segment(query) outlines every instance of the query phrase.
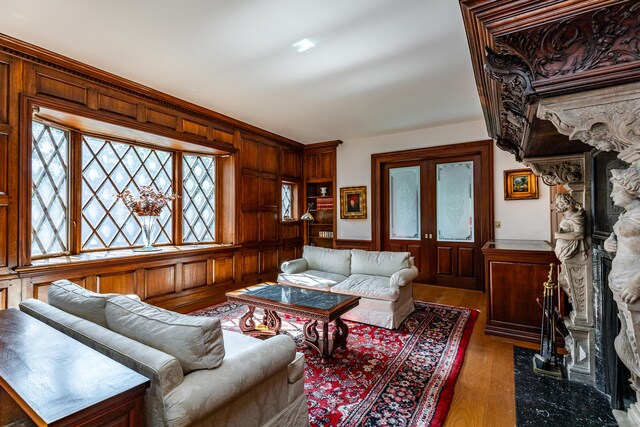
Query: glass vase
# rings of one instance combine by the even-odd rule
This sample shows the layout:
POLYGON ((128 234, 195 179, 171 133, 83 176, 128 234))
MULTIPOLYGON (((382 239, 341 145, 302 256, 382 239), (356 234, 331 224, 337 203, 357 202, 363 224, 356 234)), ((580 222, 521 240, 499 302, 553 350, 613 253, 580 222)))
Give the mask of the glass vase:
POLYGON ((156 216, 151 216, 139 215, 138 218, 140 222, 142 230, 143 247, 134 250, 137 251, 143 252, 154 251, 160 251, 162 248, 157 248, 153 246, 152 235, 154 227, 156 223, 156 216))

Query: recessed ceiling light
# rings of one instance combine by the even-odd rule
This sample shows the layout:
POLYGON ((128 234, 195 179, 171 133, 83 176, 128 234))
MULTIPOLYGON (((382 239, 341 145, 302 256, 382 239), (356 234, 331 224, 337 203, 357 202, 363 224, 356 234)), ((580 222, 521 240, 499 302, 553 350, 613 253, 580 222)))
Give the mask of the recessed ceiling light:
POLYGON ((296 51, 300 53, 315 47, 316 44, 311 40, 307 38, 305 38, 293 44, 292 43, 292 48, 296 49, 296 51))

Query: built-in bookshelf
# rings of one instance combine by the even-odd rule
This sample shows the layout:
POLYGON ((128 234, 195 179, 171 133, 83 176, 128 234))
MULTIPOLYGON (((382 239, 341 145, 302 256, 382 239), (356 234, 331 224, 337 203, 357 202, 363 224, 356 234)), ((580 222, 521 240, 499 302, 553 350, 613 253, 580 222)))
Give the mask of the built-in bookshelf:
POLYGON ((315 144, 305 147, 305 196, 306 206, 314 219, 305 226, 305 243, 312 245, 331 248, 335 247, 336 231, 336 208, 338 201, 335 177, 336 173, 336 148, 342 141, 333 141, 324 143, 315 144))

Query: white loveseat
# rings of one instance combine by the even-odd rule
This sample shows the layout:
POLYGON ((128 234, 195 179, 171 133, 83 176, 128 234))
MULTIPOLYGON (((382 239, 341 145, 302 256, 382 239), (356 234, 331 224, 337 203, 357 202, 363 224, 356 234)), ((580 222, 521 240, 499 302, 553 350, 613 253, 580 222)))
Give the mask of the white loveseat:
POLYGON ((359 305, 342 316, 345 319, 392 329, 396 329, 415 308, 412 296, 412 282, 419 273, 409 252, 391 252, 331 249, 304 245, 302 258, 284 262, 281 267, 282 272, 278 277, 278 283, 361 297, 359 305))
POLYGON ((151 383, 145 397, 146 426, 232 426, 239 427, 262 426, 290 426, 301 427, 309 425, 307 399, 304 393, 304 356, 296 352, 293 340, 283 335, 263 340, 220 329, 220 319, 182 315, 155 307, 122 295, 95 294, 67 281, 58 281, 51 285, 49 291, 49 304, 32 299, 21 302, 20 309, 24 312, 122 364, 149 378, 151 383))

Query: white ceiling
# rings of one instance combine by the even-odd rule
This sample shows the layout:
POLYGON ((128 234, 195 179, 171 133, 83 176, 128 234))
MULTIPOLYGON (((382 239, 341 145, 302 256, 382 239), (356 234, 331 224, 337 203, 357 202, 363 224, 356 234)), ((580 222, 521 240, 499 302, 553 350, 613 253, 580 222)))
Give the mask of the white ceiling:
POLYGON ((254 125, 305 143, 336 139, 348 139, 421 128, 482 118, 460 11, 457 0, 297 0, 181 0, 3 0, 0 16, 0 32, 45 48, 254 125), (304 37, 317 41, 317 47, 299 54, 290 46, 304 37))

